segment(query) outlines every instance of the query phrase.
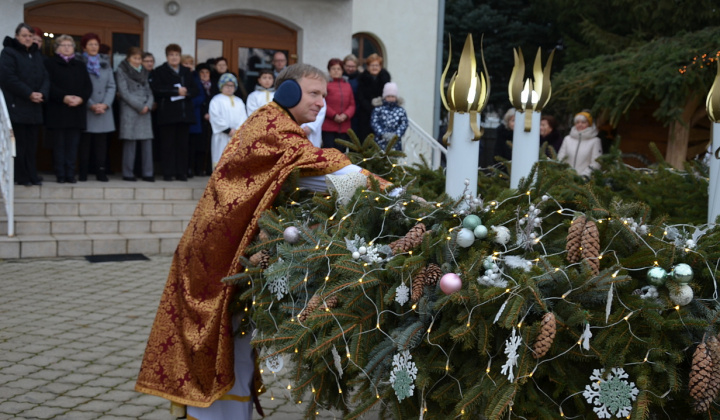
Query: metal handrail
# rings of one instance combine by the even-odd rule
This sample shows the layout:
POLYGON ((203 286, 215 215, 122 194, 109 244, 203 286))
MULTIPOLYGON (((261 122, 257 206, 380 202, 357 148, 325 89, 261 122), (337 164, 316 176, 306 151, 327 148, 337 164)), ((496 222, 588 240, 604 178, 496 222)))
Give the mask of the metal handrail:
POLYGON ((438 142, 415 122, 410 118, 408 128, 402 138, 402 147, 406 157, 400 160, 401 164, 406 165, 421 164, 423 155, 432 170, 441 167, 442 155, 447 153, 447 149, 438 142))
POLYGON ((0 91, 0 192, 3 198, 7 217, 7 221, 8 237, 14 236, 14 160, 16 153, 15 140, 9 115, 4 97, 0 91))

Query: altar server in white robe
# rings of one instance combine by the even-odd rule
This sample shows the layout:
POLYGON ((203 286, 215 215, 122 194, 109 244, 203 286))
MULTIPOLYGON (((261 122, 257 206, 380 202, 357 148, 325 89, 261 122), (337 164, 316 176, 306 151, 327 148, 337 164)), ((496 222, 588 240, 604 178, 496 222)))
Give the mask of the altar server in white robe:
POLYGON ((246 106, 242 100, 234 94, 238 82, 235 76, 230 73, 225 73, 219 79, 218 86, 221 92, 212 98, 209 105, 209 117, 213 133, 211 141, 211 151, 212 167, 214 169, 230 139, 247 118, 246 106))

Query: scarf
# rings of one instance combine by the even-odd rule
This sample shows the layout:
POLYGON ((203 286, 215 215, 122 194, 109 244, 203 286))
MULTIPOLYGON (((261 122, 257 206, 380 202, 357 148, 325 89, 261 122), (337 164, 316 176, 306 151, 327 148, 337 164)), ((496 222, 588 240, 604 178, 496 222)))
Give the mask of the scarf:
POLYGON ((76 56, 73 54, 69 55, 65 55, 60 53, 58 53, 59 56, 64 59, 66 63, 70 63, 68 62, 76 56))
POLYGON ((202 85, 207 95, 208 94, 209 96, 212 83, 212 81, 211 80, 203 81, 201 80, 202 85))
POLYGON ((230 101, 231 107, 234 107, 235 103, 234 102, 234 95, 225 95, 228 96, 230 101))
POLYGON ((99 55, 90 56, 87 52, 83 52, 83 56, 86 60, 87 64, 86 65, 88 73, 92 74, 99 77, 100 73, 100 59, 99 55))
POLYGON ((123 60, 118 67, 118 71, 121 71, 132 80, 143 85, 147 84, 149 72, 142 66, 139 70, 133 67, 127 60, 123 60))

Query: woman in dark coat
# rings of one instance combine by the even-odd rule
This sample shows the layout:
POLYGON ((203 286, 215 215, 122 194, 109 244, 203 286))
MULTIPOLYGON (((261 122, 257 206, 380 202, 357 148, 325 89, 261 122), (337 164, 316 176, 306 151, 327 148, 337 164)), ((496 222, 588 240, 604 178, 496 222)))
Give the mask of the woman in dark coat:
POLYGON ((4 48, 0 54, 0 83, 8 109, 16 142, 16 153, 14 171, 15 182, 21 185, 41 185, 41 178, 37 175, 36 165, 37 141, 39 128, 43 123, 43 114, 42 103, 48 100, 50 86, 47 72, 44 66, 42 57, 37 45, 33 43, 32 28, 23 22, 16 27, 15 38, 5 37, 3 44, 4 48))
POLYGON ((72 37, 64 34, 55 39, 55 55, 45 60, 45 66, 48 72, 50 81, 50 96, 46 111, 46 126, 53 141, 54 167, 58 183, 75 183, 75 164, 81 132, 86 129, 87 115, 85 106, 92 93, 92 84, 85 63, 75 58, 75 43, 72 37))
POLYGON ((190 126, 195 122, 194 110, 192 100, 198 93, 192 74, 188 68, 180 64, 182 50, 178 44, 169 44, 166 48, 166 63, 156 68, 153 72, 151 82, 151 87, 158 105, 157 111, 157 122, 161 147, 161 157, 164 181, 173 181, 173 176, 180 181, 187 181, 188 165, 189 131, 190 126))
POLYGON ((391 76, 382 66, 383 58, 376 54, 372 54, 365 59, 365 71, 358 78, 358 83, 357 94, 355 98, 356 106, 357 128, 357 135, 362 142, 372 131, 370 120, 374 107, 371 101, 375 98, 382 98, 383 89, 386 83, 391 82, 391 76))
MULTIPOLYGON (((563 141, 563 138, 557 130, 558 124, 556 119, 550 115, 544 115, 541 117, 540 130, 540 145, 547 142, 549 146, 553 148, 555 153, 559 151, 563 141)), ((547 155, 551 156, 550 150, 548 148, 547 155)))
POLYGON ((86 65, 93 87, 93 92, 87 103, 87 127, 81 138, 79 162, 79 181, 87 181, 91 148, 94 152, 96 168, 96 180, 107 183, 105 164, 107 156, 107 134, 115 130, 112 108, 116 92, 116 85, 112 69, 107 55, 99 53, 100 47, 100 37, 94 33, 86 33, 81 40, 81 45, 84 51, 81 59, 86 65))

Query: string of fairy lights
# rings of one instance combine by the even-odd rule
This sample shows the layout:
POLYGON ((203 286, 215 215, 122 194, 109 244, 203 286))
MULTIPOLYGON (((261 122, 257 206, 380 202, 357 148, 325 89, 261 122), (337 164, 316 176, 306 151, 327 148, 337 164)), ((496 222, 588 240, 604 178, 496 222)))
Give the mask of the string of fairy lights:
MULTIPOLYGON (((567 299, 590 283, 607 282, 612 286, 615 282, 628 278, 629 273, 643 272, 662 265, 659 250, 652 246, 653 241, 666 245, 677 241, 669 238, 668 230, 673 229, 683 232, 696 226, 679 224, 665 226, 661 236, 652 234, 657 228, 623 217, 619 218, 610 216, 594 219, 598 224, 609 223, 619 223, 636 238, 641 246, 652 252, 655 258, 652 265, 638 268, 623 267, 620 258, 613 249, 614 241, 620 240, 618 232, 604 244, 598 259, 612 258, 613 263, 598 275, 577 286, 573 286, 568 271, 579 267, 583 262, 572 263, 559 267, 551 267, 548 258, 562 254, 567 251, 549 253, 542 239, 558 229, 565 229, 564 221, 548 228, 542 225, 549 217, 559 215, 568 218, 576 218, 580 213, 563 205, 548 194, 536 198, 531 190, 505 198, 501 201, 491 201, 485 206, 483 198, 467 196, 453 203, 427 201, 404 194, 394 198, 387 194, 375 192, 375 201, 392 203, 387 205, 374 207, 382 215, 394 210, 407 219, 419 222, 436 219, 449 208, 453 218, 458 220, 458 225, 447 229, 444 234, 437 234, 431 248, 452 245, 456 231, 462 227, 461 218, 469 213, 493 213, 508 203, 513 203, 526 196, 526 208, 516 208, 516 217, 502 224, 512 226, 514 221, 520 231, 522 219, 539 218, 540 222, 533 225, 534 236, 528 236, 529 229, 523 229, 526 238, 541 255, 527 263, 543 267, 545 272, 532 278, 541 281, 548 273, 561 274, 567 281, 569 289, 560 296, 547 296, 546 300, 563 300, 567 303, 581 307, 581 304, 567 299), (428 213, 418 217, 411 217, 404 211, 410 203, 420 203, 428 213)), ((366 300, 375 308, 376 328, 362 333, 377 331, 394 341, 391 331, 383 330, 381 319, 388 315, 402 318, 417 311, 417 305, 413 304, 405 311, 399 312, 389 309, 380 310, 373 297, 367 294, 366 284, 385 267, 364 263, 363 272, 355 285, 348 285, 331 291, 327 290, 328 280, 333 276, 331 258, 336 251, 331 248, 338 244, 344 246, 346 238, 340 238, 337 227, 355 214, 359 200, 347 206, 342 217, 335 221, 340 212, 336 209, 322 228, 324 232, 333 233, 328 241, 315 244, 315 250, 322 250, 327 266, 317 294, 324 295, 328 292, 340 296, 345 288, 360 287, 366 300), (328 222, 337 222, 338 226, 331 226, 328 222)), ((570 332, 577 335, 577 341, 570 347, 557 352, 553 357, 539 359, 530 372, 514 379, 531 381, 539 393, 545 396, 548 403, 554 405, 562 418, 575 418, 566 416, 562 406, 582 392, 577 392, 557 402, 544 391, 532 376, 542 364, 549 363, 576 349, 583 350, 583 342, 591 341, 592 333, 626 322, 628 331, 638 340, 644 341, 634 333, 629 319, 637 314, 622 299, 620 295, 616 293, 608 296, 608 305, 621 305, 628 313, 618 320, 607 325, 586 325, 585 332, 570 332)), ((447 349, 432 340, 433 325, 444 308, 439 307, 429 317, 430 321, 423 340, 443 353, 446 360, 445 373, 435 383, 420 390, 420 419, 427 413, 427 396, 438 386, 449 378, 456 384, 459 395, 464 396, 461 381, 451 373, 451 356, 456 344, 447 349)), ((505 300, 496 317, 496 322, 513 296, 519 296, 521 286, 506 272, 501 269, 500 274, 509 284, 504 292, 486 301, 470 307, 464 303, 467 314, 465 327, 471 330, 473 312, 486 305, 505 300)), ((490 256, 495 263, 504 263, 507 257, 522 255, 526 252, 526 243, 518 241, 513 244, 498 244, 490 256)), ((696 244, 688 241, 681 251, 701 259, 708 269, 714 288, 712 298, 695 298, 700 301, 717 301, 718 297, 716 274, 720 261, 713 264, 693 249, 696 244)), ((343 332, 341 338, 345 346, 344 363, 351 364, 370 381, 371 374, 353 360, 349 345, 351 337, 343 332)), ((302 301, 296 301, 295 292, 290 291, 288 295, 293 308, 306 308, 311 294, 307 286, 309 273, 305 271, 302 293, 307 297, 302 301)), ((338 392, 346 405, 351 405, 342 390, 340 374, 336 373, 331 362, 322 358, 328 370, 334 375, 338 392)), ((504 354, 501 347, 495 354, 488 353, 488 362, 484 377, 479 380, 493 380, 492 363, 504 354)), ((390 235, 386 233, 385 216, 377 234, 366 243, 371 246, 390 239, 390 235)), ((652 355, 656 352, 670 354, 659 348, 647 349, 644 359, 625 362, 625 366, 647 363, 653 364, 652 355)), ((262 354, 266 357, 287 352, 299 353, 297 348, 276 349, 264 348, 262 354)), ((416 181, 402 166, 400 185, 406 185, 416 181)), ((333 308, 325 306, 325 310, 342 331, 348 329, 333 313, 333 308)), ((520 333, 525 317, 533 310, 534 302, 525 312, 513 329, 520 333)), ((265 309, 279 331, 278 322, 270 312, 273 302, 265 309)), ((329 409, 313 396, 313 402, 318 410, 329 409)), ((299 312, 293 312, 290 322, 297 322, 308 330, 298 318, 299 312)), ((381 398, 379 389, 380 383, 371 383, 377 399, 381 398)), ((507 418, 525 418, 513 412, 510 405, 507 418)), ((256 289, 252 282, 263 279, 253 276, 250 283, 253 290, 264 290, 264 285, 256 289)), ((288 382, 285 388, 289 394, 298 385, 288 382)), ((312 206, 309 200, 303 203, 291 202, 292 206, 312 206)), ((398 283, 404 284, 412 280, 403 274, 398 283)), ((681 305, 675 305, 675 309, 683 323, 681 305)), ((272 336, 272 332, 257 331, 260 337, 272 336)), ((483 261, 476 261, 465 271, 470 271, 483 261)), ((301 221, 283 221, 287 225, 302 224, 301 221)), ((668 389, 663 395, 652 394, 659 398, 667 396, 673 389, 668 389)), ((522 346, 531 351, 530 346, 523 341, 522 346)), ((460 409, 460 417, 466 413, 465 407, 460 409)), ((452 260, 453 267, 458 267, 460 262, 452 260)), ((318 339, 314 332, 310 332, 317 343, 318 339)), ((311 384, 311 395, 317 392, 311 384)), ((381 154, 378 159, 390 159, 381 154)), ((462 279, 468 283, 474 279, 462 279)), ((256 296, 252 296, 254 307, 256 296)))

